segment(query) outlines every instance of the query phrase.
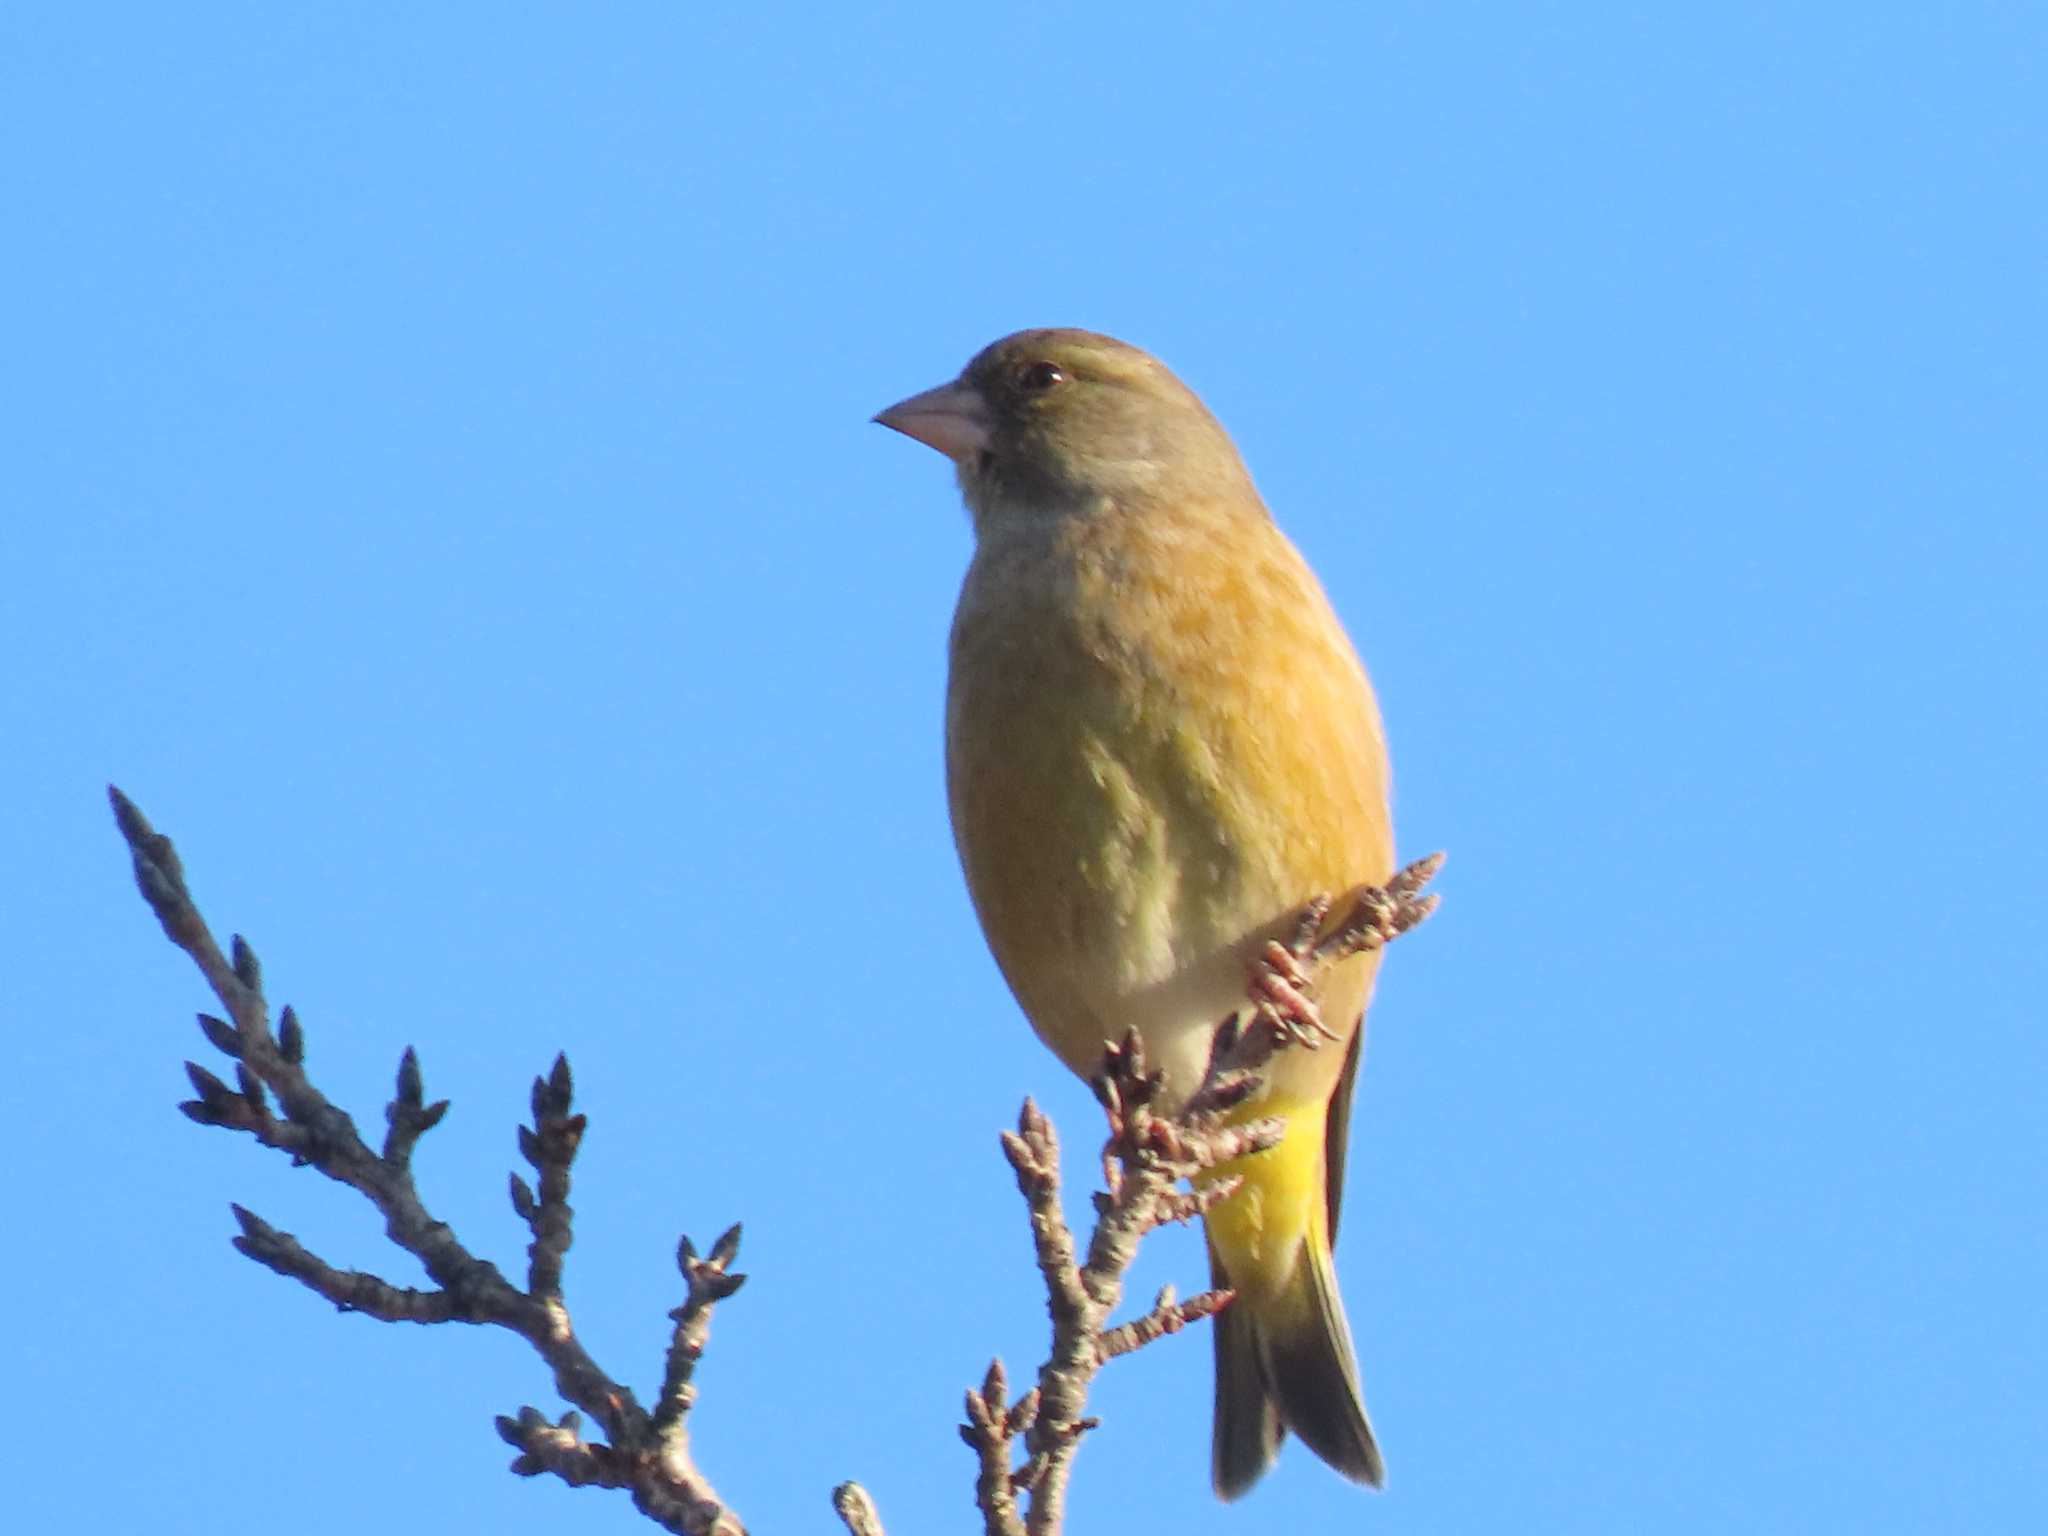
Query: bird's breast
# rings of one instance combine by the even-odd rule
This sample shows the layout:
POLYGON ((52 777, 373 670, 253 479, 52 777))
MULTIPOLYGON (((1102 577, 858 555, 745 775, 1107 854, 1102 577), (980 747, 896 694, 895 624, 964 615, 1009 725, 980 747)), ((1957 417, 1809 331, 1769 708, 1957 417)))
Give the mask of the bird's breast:
POLYGON ((995 957, 1042 1038, 1078 1073, 1093 1072, 1103 1043, 1135 1025, 1178 1076, 1199 1069, 1209 1030, 1241 1001, 1245 957, 1311 894, 1385 876, 1385 789, 1376 718, 1362 672, 1310 574, 1262 514, 1257 527, 1126 529, 1085 522, 983 540, 964 585, 952 636, 947 718, 947 765, 954 830, 968 884, 995 957))

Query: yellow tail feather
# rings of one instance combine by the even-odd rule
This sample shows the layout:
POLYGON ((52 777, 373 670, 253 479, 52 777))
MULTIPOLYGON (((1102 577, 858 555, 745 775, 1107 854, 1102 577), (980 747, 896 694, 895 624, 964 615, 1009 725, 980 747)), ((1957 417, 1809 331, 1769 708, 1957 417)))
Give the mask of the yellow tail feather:
POLYGON ((1238 1191, 1206 1216, 1213 1283, 1233 1287, 1238 1297, 1215 1322, 1216 1383, 1213 1478, 1217 1494, 1229 1500, 1248 1490, 1270 1464, 1289 1429, 1323 1460, 1348 1478, 1378 1487, 1385 1469, 1362 1403, 1350 1337, 1331 1261, 1325 1175, 1324 1105, 1278 1106, 1265 1102, 1254 1113, 1286 1113, 1289 1133, 1278 1147, 1214 1170, 1203 1182, 1236 1175, 1245 1179, 1238 1191))

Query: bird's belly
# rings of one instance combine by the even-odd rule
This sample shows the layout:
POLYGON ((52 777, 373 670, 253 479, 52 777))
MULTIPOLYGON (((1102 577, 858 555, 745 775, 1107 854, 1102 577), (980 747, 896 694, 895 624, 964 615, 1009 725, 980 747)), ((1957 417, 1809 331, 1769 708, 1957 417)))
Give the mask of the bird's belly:
POLYGON ((1084 1077, 1098 1069, 1104 1044, 1136 1028, 1151 1058, 1182 1088, 1200 1079, 1214 1028, 1243 1005, 1247 957, 1284 920, 1289 897, 1255 858, 1234 815, 1238 791, 1208 745, 1148 714, 1143 701, 1080 686, 1012 700, 1002 732, 977 731, 955 713, 950 745, 956 833, 968 882, 999 964, 1042 1039, 1084 1077))

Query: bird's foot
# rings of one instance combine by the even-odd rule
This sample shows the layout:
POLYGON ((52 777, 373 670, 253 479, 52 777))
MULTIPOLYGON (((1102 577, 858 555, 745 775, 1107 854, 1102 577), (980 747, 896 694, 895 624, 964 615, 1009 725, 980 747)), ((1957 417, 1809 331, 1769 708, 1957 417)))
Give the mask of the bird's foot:
POLYGON ((1320 930, 1332 904, 1326 896, 1317 896, 1305 906, 1288 941, 1268 940, 1251 965, 1246 986, 1256 1014, 1285 1042, 1315 1050, 1324 1041, 1338 1042, 1342 1037, 1326 1025, 1311 990, 1311 978, 1320 930))

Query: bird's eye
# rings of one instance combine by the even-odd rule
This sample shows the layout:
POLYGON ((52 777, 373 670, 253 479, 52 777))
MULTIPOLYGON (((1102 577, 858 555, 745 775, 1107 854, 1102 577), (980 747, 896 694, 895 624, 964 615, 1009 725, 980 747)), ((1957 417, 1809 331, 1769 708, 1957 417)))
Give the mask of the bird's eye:
POLYGON ((1039 360, 1030 363, 1021 368, 1017 376, 1017 385, 1023 392, 1033 394, 1047 391, 1065 380, 1066 376, 1058 366, 1049 360, 1039 360))

